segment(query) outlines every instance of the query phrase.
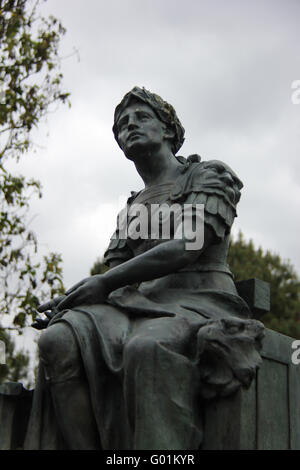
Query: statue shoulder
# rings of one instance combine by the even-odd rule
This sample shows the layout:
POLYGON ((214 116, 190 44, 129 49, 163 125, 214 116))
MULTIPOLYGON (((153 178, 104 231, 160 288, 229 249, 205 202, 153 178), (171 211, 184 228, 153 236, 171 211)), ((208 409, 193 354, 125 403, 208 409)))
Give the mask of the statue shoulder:
POLYGON ((239 178, 229 165, 220 160, 217 160, 213 159, 215 160, 210 160, 202 162, 203 166, 204 169, 209 170, 215 170, 220 177, 222 177, 225 175, 230 175, 233 181, 238 187, 240 189, 242 189, 243 185, 242 181, 239 178))
POLYGON ((191 155, 186 161, 186 167, 181 177, 176 182, 172 190, 171 199, 175 200, 183 197, 192 192, 218 195, 218 196, 223 198, 231 205, 235 207, 239 200, 241 195, 240 191, 242 190, 243 184, 234 171, 225 163, 219 160, 213 160, 201 161, 199 155, 191 155))

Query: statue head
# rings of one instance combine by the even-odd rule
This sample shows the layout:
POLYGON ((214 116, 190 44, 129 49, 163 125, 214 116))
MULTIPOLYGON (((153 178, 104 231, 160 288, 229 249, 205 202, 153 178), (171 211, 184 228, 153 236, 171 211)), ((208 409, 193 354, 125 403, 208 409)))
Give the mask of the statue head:
POLYGON ((117 123, 122 112, 133 102, 139 101, 151 107, 154 112, 160 121, 164 123, 167 127, 173 131, 172 133, 174 136, 171 141, 171 149, 174 155, 178 152, 184 141, 184 135, 185 131, 179 120, 173 107, 168 103, 162 99, 159 95, 152 93, 144 88, 135 87, 124 96, 122 100, 115 109, 113 131, 115 138, 119 145, 118 138, 118 128, 117 123))

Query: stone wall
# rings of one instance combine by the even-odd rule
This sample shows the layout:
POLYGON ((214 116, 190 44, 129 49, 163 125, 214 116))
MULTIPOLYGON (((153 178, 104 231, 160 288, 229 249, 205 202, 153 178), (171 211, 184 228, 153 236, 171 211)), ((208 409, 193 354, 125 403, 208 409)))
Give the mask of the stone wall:
MULTIPOLYGON (((263 362, 256 376, 249 389, 242 389, 233 395, 229 397, 208 402, 205 413, 205 438, 202 449, 220 450, 259 449, 263 450, 296 449, 300 450, 300 366, 293 365, 291 361, 293 338, 288 337, 267 329, 262 352, 263 362)), ((0 449, 17 449, 22 447, 29 415, 33 392, 24 389, 21 383, 8 383, 0 385, 0 449)))
POLYGON ((202 449, 210 449, 279 450, 300 450, 300 365, 294 365, 291 361, 293 350, 291 346, 294 339, 267 329, 262 353, 263 363, 257 373, 256 379, 248 390, 242 389, 232 396, 217 401, 213 401, 207 406, 205 416, 205 441, 202 449))

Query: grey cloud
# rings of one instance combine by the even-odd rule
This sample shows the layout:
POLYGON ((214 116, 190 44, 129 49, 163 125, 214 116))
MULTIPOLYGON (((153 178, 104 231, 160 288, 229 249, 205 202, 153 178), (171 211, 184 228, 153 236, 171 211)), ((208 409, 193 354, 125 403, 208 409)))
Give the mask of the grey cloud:
MULTIPOLYGON (((275 0, 249 1, 218 1, 128 0, 108 1, 51 0, 43 6, 44 11, 60 17, 67 30, 62 49, 62 57, 71 52, 74 46, 79 49, 80 62, 76 55, 61 61, 66 87, 72 91, 72 106, 70 110, 61 108, 49 121, 50 137, 42 143, 47 147, 38 160, 27 159, 23 169, 41 180, 44 187, 44 198, 33 206, 37 233, 47 248, 63 252, 67 286, 87 275, 93 259, 104 251, 108 234, 100 216, 99 204, 116 204, 119 194, 125 195, 143 186, 131 162, 125 159, 113 138, 111 130, 114 108, 125 93, 135 85, 146 86, 173 104, 186 130, 186 141, 179 154, 200 153, 204 159, 215 158, 226 161, 239 175, 245 184, 235 231, 240 227, 247 238, 253 236, 255 242, 273 250, 290 259, 300 272, 298 203, 299 195, 300 106, 291 105, 291 82, 300 78, 299 55, 299 2, 291 0, 287 3, 275 0)), ((107 225, 113 225, 115 214, 108 218, 104 208, 107 225)))

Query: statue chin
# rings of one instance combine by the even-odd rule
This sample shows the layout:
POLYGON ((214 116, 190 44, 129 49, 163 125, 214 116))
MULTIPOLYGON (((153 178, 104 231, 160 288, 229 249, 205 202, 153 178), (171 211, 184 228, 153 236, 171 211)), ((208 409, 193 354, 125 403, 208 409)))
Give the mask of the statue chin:
POLYGON ((123 150, 124 154, 128 160, 135 161, 145 158, 145 156, 149 155, 150 156, 154 151, 155 153, 156 146, 154 146, 148 143, 147 145, 137 141, 138 142, 133 142, 124 149, 123 150))

